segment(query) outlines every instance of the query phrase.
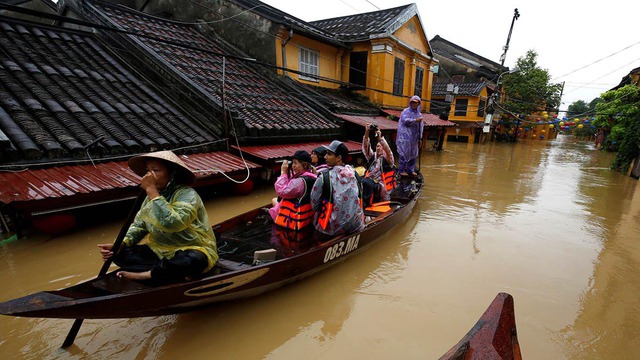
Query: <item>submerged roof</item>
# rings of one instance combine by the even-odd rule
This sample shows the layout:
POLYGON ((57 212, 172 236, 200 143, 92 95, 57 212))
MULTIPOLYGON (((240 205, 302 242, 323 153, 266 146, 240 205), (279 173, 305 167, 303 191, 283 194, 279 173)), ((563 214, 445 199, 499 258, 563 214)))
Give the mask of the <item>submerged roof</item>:
POLYGON ((417 14, 417 8, 415 4, 409 4, 394 8, 327 19, 309 22, 313 25, 333 34, 339 39, 346 41, 357 41, 368 40, 373 35, 385 34, 390 35, 406 23, 409 19, 417 14))
MULTIPOLYGON (((19 202, 46 200, 53 200, 60 198, 84 195, 95 192, 101 192, 127 188, 136 189, 141 178, 130 170, 126 161, 114 161, 92 165, 77 165, 48 169, 41 169, 7 172, 0 172, 0 181, 3 185, 0 194, 0 203, 9 204, 19 202)), ((229 173, 258 168, 257 164, 247 161, 246 166, 242 159, 225 152, 212 152, 199 154, 179 155, 185 164, 195 173, 198 179, 202 179, 215 177, 220 172, 229 173)), ((98 198, 94 195, 94 199, 98 198)))

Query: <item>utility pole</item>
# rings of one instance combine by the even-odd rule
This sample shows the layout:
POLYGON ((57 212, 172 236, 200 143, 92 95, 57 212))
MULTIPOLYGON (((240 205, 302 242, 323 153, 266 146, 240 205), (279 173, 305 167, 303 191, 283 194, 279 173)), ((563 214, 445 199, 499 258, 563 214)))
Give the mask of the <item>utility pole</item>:
MULTIPOLYGON (((500 80, 502 75, 504 75, 503 71, 498 77, 496 84, 496 88, 493 94, 489 97, 487 107, 483 131, 483 136, 482 143, 485 143, 489 134, 494 112, 494 104, 497 100, 497 97, 500 91, 500 80)), ((517 8, 515 8, 513 17, 506 43, 503 49, 504 51, 500 58, 501 65, 504 69, 504 64, 509 46, 513 28, 515 21, 521 16, 517 8)))
POLYGON ((512 33, 513 27, 516 20, 520 17, 520 12, 519 14, 517 7, 514 11, 514 13, 512 21, 507 39, 506 44, 503 49, 504 49, 504 51, 500 58, 501 64, 503 67, 505 61, 507 52, 509 47, 510 40, 512 33))
POLYGON ((556 110, 556 114, 559 115, 560 109, 562 103, 561 98, 562 100, 563 90, 564 92, 565 81, 563 81, 562 84, 560 92, 560 94, 558 106, 556 110))

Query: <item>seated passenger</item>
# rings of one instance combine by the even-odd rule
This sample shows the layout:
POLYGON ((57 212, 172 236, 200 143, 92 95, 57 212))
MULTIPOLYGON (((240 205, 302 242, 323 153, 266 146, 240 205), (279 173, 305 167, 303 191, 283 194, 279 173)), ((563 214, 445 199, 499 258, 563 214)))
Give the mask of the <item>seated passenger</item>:
POLYGON ((129 166, 133 172, 142 177, 140 185, 147 195, 127 232, 122 245, 116 255, 112 252, 113 244, 98 244, 103 260, 111 258, 122 270, 117 273, 118 277, 136 280, 151 280, 155 285, 187 280, 211 269, 217 261, 218 257, 215 237, 209 222, 207 211, 197 192, 188 185, 195 183, 195 175, 172 151, 160 151, 134 157, 129 160, 129 166))
POLYGON ((317 173, 326 169, 328 169, 328 165, 326 163, 325 157, 326 153, 326 149, 322 146, 315 148, 311 153, 312 164, 313 168, 313 172, 317 174, 317 173))
POLYGON ((341 142, 336 140, 326 147, 327 151, 325 158, 330 169, 320 173, 315 182, 311 195, 311 202, 313 209, 317 211, 315 223, 316 230, 324 234, 333 235, 353 233, 364 229, 364 216, 361 201, 362 196, 359 177, 350 165, 345 164, 348 154, 348 148, 341 142))
POLYGON ((372 125, 368 123, 365 127, 365 132, 362 143, 362 151, 368 164, 364 178, 370 179, 378 185, 374 191, 374 202, 382 201, 386 201, 390 199, 389 193, 396 187, 396 169, 393 154, 386 140, 382 135, 380 129, 376 128, 375 136, 377 141, 375 154, 372 149, 369 134, 372 125))
POLYGON ((306 151, 298 150, 292 157, 292 174, 289 173, 289 161, 283 161, 281 168, 281 174, 275 182, 275 190, 278 197, 272 199, 272 203, 273 207, 268 211, 276 224, 285 228, 293 230, 299 230, 309 225, 313 219, 315 213, 310 204, 310 195, 311 189, 316 179, 316 175, 311 172, 311 157, 306 151))

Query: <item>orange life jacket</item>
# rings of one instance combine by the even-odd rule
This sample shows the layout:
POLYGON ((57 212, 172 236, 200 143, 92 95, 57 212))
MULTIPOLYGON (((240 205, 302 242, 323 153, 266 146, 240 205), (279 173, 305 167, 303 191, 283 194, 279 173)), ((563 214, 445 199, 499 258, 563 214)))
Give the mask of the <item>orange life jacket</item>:
POLYGON ((313 219, 315 213, 310 202, 310 191, 315 181, 314 177, 306 176, 302 176, 305 186, 305 190, 301 198, 283 198, 280 204, 280 208, 275 221, 276 224, 285 228, 293 230, 299 230, 309 225, 313 219))
MULTIPOLYGON (((389 192, 395 188, 397 184, 396 181, 396 167, 393 165, 389 165, 385 158, 381 156, 382 169, 381 174, 382 178, 382 182, 383 182, 387 191, 389 192)), ((368 177, 369 173, 370 173, 368 169, 373 165, 373 161, 368 167, 364 177, 368 177)))

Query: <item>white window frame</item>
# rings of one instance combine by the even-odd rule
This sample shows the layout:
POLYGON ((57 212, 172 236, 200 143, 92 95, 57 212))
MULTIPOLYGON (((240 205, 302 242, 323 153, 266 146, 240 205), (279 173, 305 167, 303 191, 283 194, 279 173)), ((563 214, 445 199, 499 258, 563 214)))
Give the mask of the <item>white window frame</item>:
MULTIPOLYGON (((315 76, 319 76, 319 53, 316 51, 302 47, 299 47, 299 71, 307 74, 315 76)), ((310 77, 299 73, 299 79, 309 81, 315 82, 319 82, 319 78, 310 77)))

